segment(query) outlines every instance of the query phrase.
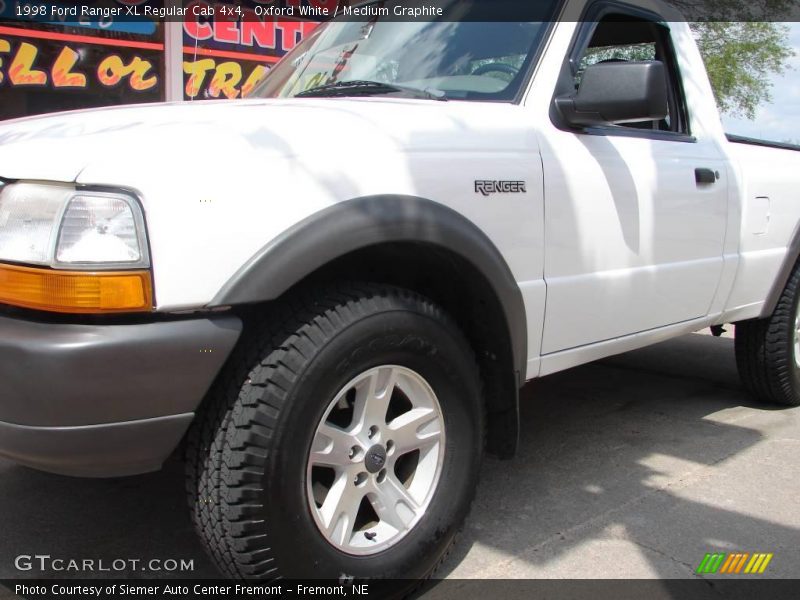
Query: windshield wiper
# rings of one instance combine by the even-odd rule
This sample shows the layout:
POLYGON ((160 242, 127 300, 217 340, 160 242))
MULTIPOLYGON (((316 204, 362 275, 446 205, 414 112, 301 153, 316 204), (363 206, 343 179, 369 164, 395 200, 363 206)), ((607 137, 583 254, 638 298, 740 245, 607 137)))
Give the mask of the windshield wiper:
POLYGON ((294 97, 333 97, 366 96, 399 93, 409 94, 415 97, 419 97, 434 100, 447 101, 445 93, 438 90, 417 88, 366 80, 355 80, 334 83, 316 87, 297 93, 294 97))

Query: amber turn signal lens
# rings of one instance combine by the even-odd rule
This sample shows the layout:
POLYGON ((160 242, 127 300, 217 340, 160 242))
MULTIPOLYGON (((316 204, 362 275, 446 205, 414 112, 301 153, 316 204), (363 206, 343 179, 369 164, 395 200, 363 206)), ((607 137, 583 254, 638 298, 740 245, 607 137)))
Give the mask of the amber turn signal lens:
POLYGON ((105 313, 142 312, 152 310, 152 287, 150 273, 146 271, 93 272, 61 271, 4 265, 0 265, 0 303, 39 310, 66 313, 105 313))

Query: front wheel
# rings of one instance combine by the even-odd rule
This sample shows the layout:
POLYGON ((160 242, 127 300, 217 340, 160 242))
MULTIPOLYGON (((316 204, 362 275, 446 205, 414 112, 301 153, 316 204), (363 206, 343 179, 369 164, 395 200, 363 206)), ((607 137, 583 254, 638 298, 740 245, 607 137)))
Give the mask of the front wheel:
POLYGON ((483 413, 478 370, 467 340, 448 316, 438 306, 411 292, 386 286, 352 284, 297 297, 246 339, 211 393, 202 418, 194 426, 188 446, 188 489, 196 524, 213 558, 224 573, 232 578, 419 579, 428 577, 446 554, 467 514, 475 491, 483 441, 483 413))

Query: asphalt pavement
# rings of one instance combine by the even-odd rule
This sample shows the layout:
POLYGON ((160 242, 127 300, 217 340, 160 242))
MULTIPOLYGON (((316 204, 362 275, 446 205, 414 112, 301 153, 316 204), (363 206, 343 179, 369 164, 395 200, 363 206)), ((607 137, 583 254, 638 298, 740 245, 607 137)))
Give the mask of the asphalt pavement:
MULTIPOLYGON (((763 577, 800 578, 800 410, 758 405, 743 392, 736 372, 732 339, 695 334, 547 377, 529 384, 523 392, 521 449, 514 461, 485 460, 474 510, 458 543, 437 576, 451 578, 692 578, 706 552, 766 552, 774 555, 763 577)), ((81 480, 40 473, 0 460, 0 578, 41 577, 39 570, 21 571, 14 565, 20 555, 46 554, 53 557, 193 560, 192 573, 150 573, 146 576, 209 578, 218 576, 192 531, 183 493, 182 466, 173 460, 160 473, 118 480, 81 480)), ((43 577, 84 577, 88 574, 48 571, 43 577)), ((127 573, 107 572, 94 575, 116 577, 127 573)))

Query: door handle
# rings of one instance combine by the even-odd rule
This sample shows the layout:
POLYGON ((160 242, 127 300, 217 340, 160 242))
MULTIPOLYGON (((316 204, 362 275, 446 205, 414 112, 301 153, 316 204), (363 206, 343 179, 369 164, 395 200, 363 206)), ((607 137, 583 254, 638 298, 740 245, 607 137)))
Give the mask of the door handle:
POLYGON ((698 185, 703 185, 714 184, 719 178, 719 172, 715 171, 711 169, 703 168, 695 168, 695 178, 698 185))

